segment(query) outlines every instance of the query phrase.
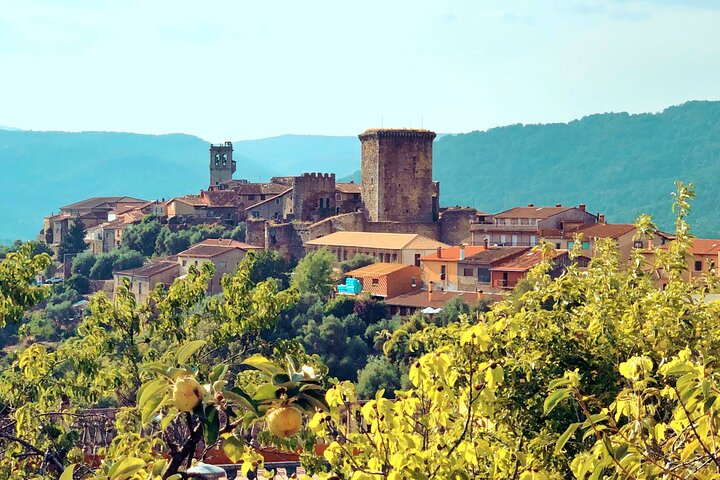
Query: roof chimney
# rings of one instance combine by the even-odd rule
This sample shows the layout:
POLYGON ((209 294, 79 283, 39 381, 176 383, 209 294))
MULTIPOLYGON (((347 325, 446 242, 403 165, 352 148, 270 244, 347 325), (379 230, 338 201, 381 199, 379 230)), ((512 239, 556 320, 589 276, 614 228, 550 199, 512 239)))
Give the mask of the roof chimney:
POLYGON ((486 236, 484 239, 484 246, 486 250, 489 248, 489 240, 486 236))
POLYGON ((459 260, 464 260, 465 258, 465 246, 462 244, 460 244, 459 249, 459 260))
POLYGON ((438 258, 442 258, 441 250, 442 250, 441 246, 438 246, 437 249, 437 256, 438 258))
POLYGON ((561 203, 557 203, 556 202, 555 207, 561 207, 562 206, 561 203))
POLYGON ((477 299, 478 302, 482 300, 484 296, 484 294, 483 290, 480 289, 476 291, 476 295, 477 299))
POLYGON ((598 215, 598 222, 603 224, 606 223, 605 216, 605 214, 601 213, 599 214, 598 215))
POLYGON ((586 210, 586 205, 581 203, 580 205, 579 203, 579 210, 583 212, 587 211, 586 210))

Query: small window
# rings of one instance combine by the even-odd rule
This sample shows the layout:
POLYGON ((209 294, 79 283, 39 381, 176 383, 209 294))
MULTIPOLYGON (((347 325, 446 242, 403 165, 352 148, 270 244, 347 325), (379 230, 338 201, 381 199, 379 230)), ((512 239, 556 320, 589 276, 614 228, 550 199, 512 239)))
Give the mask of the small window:
POLYGON ((478 282, 481 283, 489 284, 490 282, 491 276, 489 268, 478 267, 478 282))
POLYGON ((223 154, 222 159, 222 165, 225 166, 227 165, 227 154, 223 154))
POLYGON ((248 195, 248 200, 253 200, 255 199, 255 195, 248 195))
POLYGON ((702 261, 695 261, 695 266, 694 264, 695 271, 701 271, 702 269, 702 261))
POLYGON ((185 260, 182 260, 182 265, 185 266, 187 265, 187 260, 183 259, 185 260))
POLYGON ((586 250, 589 249, 589 241, 583 241, 582 244, 582 249, 586 250))
POLYGON ((264 200, 266 199, 266 195, 265 194, 261 194, 260 196, 260 200, 264 200))
POLYGON ((419 267, 421 262, 420 261, 421 255, 419 254, 415 254, 414 257, 415 262, 415 266, 419 267))
POLYGON ((441 267, 441 274, 440 276, 441 280, 445 280, 446 276, 446 267, 447 266, 443 265, 441 267))
POLYGON ((375 286, 379 285, 379 278, 372 278, 372 285, 375 286))
POLYGON ((216 166, 220 164, 220 156, 219 154, 215 154, 214 158, 215 162, 214 162, 216 166))
POLYGON ((280 202, 280 199, 276 199, 275 202, 277 204, 281 203, 280 202))
POLYGON ((252 217, 255 218, 259 218, 260 216, 260 212, 257 210, 253 210, 252 213, 252 217))
MULTIPOLYGON (((561 244, 559 243, 555 243, 555 248, 557 249, 561 249, 561 244)), ((569 244, 568 247, 569 250, 571 248, 569 244)))
POLYGON ((340 193, 336 193, 336 201, 341 201, 342 199, 342 194, 340 193))
POLYGON ((636 248, 643 248, 644 246, 642 241, 634 241, 633 243, 633 247, 636 248))
POLYGON ((474 276, 473 275, 473 269, 471 268, 464 268, 463 271, 463 276, 470 277, 474 276))
POLYGON ((227 265, 228 264, 224 261, 220 261, 219 260, 218 265, 221 268, 225 268, 227 265))
POLYGON ((142 283, 138 282, 138 293, 139 295, 142 294, 142 283))

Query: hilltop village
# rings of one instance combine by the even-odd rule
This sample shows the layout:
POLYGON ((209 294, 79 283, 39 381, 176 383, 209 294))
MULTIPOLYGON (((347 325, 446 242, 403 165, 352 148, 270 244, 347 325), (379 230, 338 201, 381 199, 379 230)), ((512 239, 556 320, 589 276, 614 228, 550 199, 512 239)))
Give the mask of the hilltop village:
MULTIPOLYGON (((551 276, 558 276, 571 264, 584 269, 601 239, 612 239, 618 246, 622 261, 628 261, 634 250, 650 255, 655 248, 665 248, 674 237, 658 230, 652 237, 640 236, 634 224, 608 224, 602 213, 592 214, 585 204, 544 206, 529 204, 492 214, 465 207, 440 208, 440 184, 432 179, 433 143, 435 132, 419 129, 370 129, 358 136, 361 143, 361 184, 336 182, 335 173, 306 173, 297 176, 273 177, 269 182, 257 183, 232 178, 238 168, 231 142, 209 146, 209 187, 196 194, 152 201, 129 197, 94 197, 61 207, 58 214, 45 217, 38 239, 56 252, 60 267, 50 282, 70 278, 75 254, 62 253, 60 247, 80 224, 87 250, 95 254, 108 254, 120 248, 125 230, 152 217, 176 233, 201 226, 233 229, 245 225, 245 238, 206 238, 173 255, 151 257, 141 266, 113 271, 113 280, 92 282, 92 290, 111 291, 126 278, 139 302, 159 284, 168 285, 193 267, 212 261, 216 272, 207 293, 220 293, 220 276, 233 271, 248 251, 273 250, 288 259, 298 260, 313 250, 327 249, 342 263, 360 254, 371 257, 375 262, 345 273, 345 281, 335 287, 338 295, 366 294, 385 301, 393 313, 408 315, 416 311, 437 312, 457 296, 470 305, 498 300, 515 288, 527 272, 543 260, 543 251, 532 248, 544 241, 553 248, 544 254, 552 260, 551 276), (580 257, 570 258, 573 247, 581 252, 580 257)), ((714 270, 720 251, 720 240, 694 239, 688 263, 687 278, 701 277, 714 270)), ((663 273, 657 272, 658 288, 664 287, 663 273)))

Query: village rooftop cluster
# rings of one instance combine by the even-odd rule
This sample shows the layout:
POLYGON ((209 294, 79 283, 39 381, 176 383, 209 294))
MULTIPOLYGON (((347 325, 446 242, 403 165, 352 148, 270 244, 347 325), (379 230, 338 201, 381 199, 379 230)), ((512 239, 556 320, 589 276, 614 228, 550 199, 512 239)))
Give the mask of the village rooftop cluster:
MULTIPOLYGON (((359 253, 373 256, 375 263, 346 273, 346 281, 337 287, 337 295, 367 294, 384 300, 395 314, 408 315, 416 311, 437 312, 453 297, 460 297, 469 304, 496 300, 509 293, 528 272, 542 260, 542 251, 532 248, 544 240, 553 246, 551 275, 558 276, 572 263, 583 269, 594 254, 598 239, 615 240, 623 263, 628 261, 634 248, 648 254, 674 240, 671 235, 658 231, 650 238, 638 234, 634 224, 607 224, 603 214, 592 214, 584 204, 543 206, 528 204, 490 215, 472 208, 440 208, 440 184, 432 179, 432 145, 436 133, 419 129, 371 129, 358 136, 361 142, 361 184, 336 182, 335 173, 306 173, 298 176, 276 177, 262 184, 232 178, 238 167, 231 142, 209 146, 209 187, 195 194, 153 201, 129 197, 95 197, 62 207, 59 214, 46 217, 38 239, 56 250, 76 218, 85 225, 85 240, 90 251, 99 255, 120 247, 124 230, 152 215, 175 232, 198 224, 232 227, 246 221, 246 240, 207 239, 172 257, 152 258, 139 268, 114 272, 114 280, 93 288, 111 290, 126 277, 140 302, 159 284, 168 285, 191 268, 212 261, 216 273, 208 288, 208 294, 220 293, 220 276, 234 271, 249 250, 274 250, 289 258, 301 259, 308 252, 323 248, 335 254, 338 262, 350 260, 359 253), (568 252, 578 241, 582 256, 571 259, 568 252)), ((720 240, 694 239, 688 260, 687 279, 699 278, 715 270, 720 252, 720 240)), ((63 258, 59 275, 69 277, 71 258, 63 258)), ((663 287, 665 280, 661 271, 656 275, 659 289, 663 287)))

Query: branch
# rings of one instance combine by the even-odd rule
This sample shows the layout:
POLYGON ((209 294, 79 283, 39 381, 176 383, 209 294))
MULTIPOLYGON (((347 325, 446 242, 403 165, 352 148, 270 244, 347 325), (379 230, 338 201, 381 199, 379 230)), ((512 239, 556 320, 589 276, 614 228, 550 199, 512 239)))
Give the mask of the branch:
POLYGON ((202 424, 200 421, 193 429, 192 414, 187 412, 186 419, 191 429, 190 437, 185 441, 179 452, 172 454, 171 461, 163 475, 162 478, 164 480, 177 473, 183 462, 187 457, 192 458, 198 444, 202 438, 202 424))

